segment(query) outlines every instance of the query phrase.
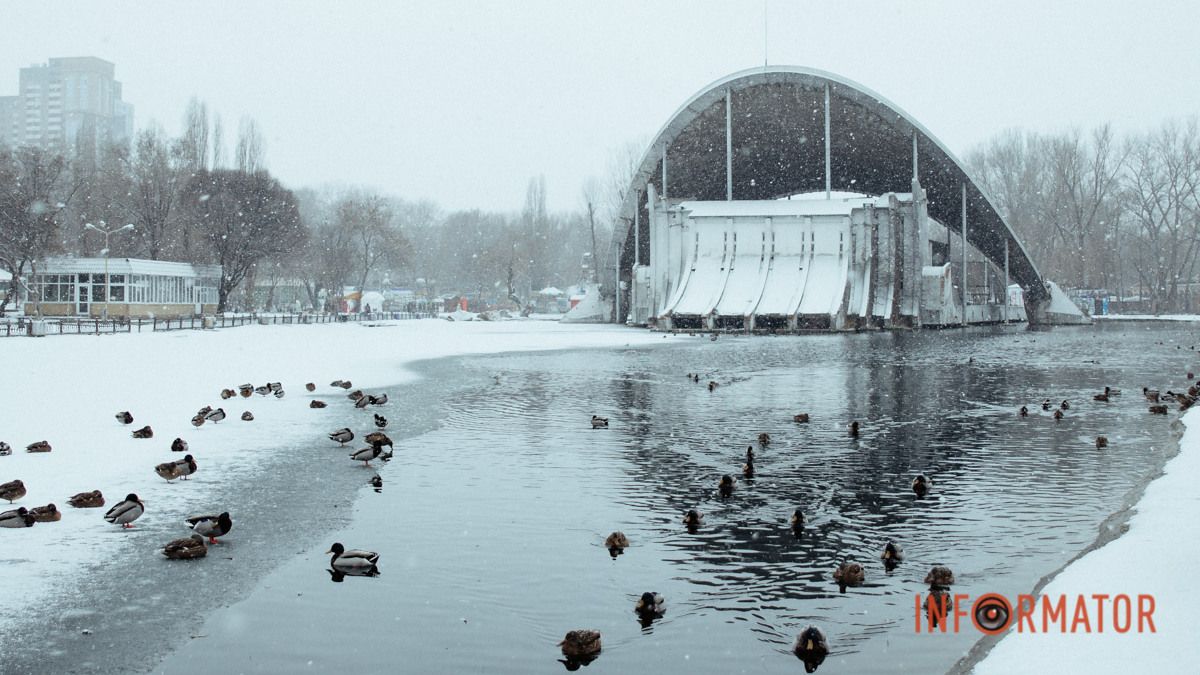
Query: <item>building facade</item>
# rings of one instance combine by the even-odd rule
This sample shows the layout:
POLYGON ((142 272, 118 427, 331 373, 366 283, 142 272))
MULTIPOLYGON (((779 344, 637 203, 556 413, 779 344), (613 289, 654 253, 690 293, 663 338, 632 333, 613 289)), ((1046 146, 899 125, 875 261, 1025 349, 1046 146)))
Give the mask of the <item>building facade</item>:
POLYGON ((69 316, 100 317, 106 313, 111 318, 161 318, 202 315, 215 313, 218 301, 217 285, 221 274, 221 266, 122 258, 109 259, 99 258, 49 258, 40 265, 31 285, 39 295, 42 314, 46 316, 69 316))
POLYGON ((52 58, 45 64, 31 66, 20 70, 17 96, 0 97, 0 142, 12 146, 31 145, 53 150, 63 151, 81 142, 99 144, 127 141, 133 134, 133 106, 123 101, 121 83, 114 79, 115 64, 95 57, 52 58))

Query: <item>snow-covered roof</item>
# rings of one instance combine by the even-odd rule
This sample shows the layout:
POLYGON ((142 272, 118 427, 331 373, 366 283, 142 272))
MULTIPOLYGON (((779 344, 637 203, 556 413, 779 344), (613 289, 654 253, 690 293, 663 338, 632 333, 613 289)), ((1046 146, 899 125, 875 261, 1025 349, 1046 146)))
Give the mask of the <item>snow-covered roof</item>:
MULTIPOLYGON (((849 215, 855 209, 870 203, 883 207, 887 205, 887 197, 856 197, 827 200, 821 199, 777 200, 695 201, 680 202, 680 207, 687 210, 692 217, 772 217, 834 215, 849 215)), ((898 195, 903 199, 908 195, 898 195)))
POLYGON ((538 294, 548 296, 558 296, 563 294, 563 291, 553 286, 549 286, 538 291, 538 294))
MULTIPOLYGON (((194 265, 189 263, 125 258, 109 258, 108 263, 108 274, 133 274, 190 278, 203 277, 207 278, 220 277, 222 267, 214 265, 194 265)), ((95 258, 59 257, 47 259, 38 265, 38 274, 105 273, 105 258, 95 258)))

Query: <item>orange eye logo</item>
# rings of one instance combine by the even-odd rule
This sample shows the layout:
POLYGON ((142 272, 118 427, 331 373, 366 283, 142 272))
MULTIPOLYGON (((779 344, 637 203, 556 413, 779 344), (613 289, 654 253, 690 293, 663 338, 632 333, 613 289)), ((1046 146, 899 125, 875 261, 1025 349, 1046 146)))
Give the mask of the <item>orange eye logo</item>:
POLYGON ((1011 622, 1012 608, 1008 600, 1001 595, 993 593, 988 593, 977 598, 972 607, 972 619, 975 626, 980 632, 991 635, 999 634, 1008 628, 1011 622))

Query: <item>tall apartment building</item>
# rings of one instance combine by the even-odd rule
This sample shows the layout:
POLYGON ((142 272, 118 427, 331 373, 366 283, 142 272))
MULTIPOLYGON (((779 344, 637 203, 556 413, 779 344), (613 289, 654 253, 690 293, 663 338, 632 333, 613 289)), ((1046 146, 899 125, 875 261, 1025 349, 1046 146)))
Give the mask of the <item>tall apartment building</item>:
POLYGON ((96 143, 125 141, 133 134, 133 106, 121 100, 121 83, 114 79, 115 67, 113 63, 94 57, 71 57, 67 58, 51 58, 47 64, 20 69, 19 88, 17 96, 0 97, 0 141, 12 146, 35 145, 50 149, 66 150, 74 146, 82 134, 87 141, 94 137, 96 143))

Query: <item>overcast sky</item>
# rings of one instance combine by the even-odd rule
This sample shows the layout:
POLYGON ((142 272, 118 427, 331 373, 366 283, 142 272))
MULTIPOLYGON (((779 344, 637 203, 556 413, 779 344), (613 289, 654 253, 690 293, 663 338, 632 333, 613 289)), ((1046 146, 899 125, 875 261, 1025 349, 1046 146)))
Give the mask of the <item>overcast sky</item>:
MULTIPOLYGON (((139 127, 154 121, 175 135, 188 99, 197 95, 223 116, 229 143, 242 115, 257 119, 267 138, 267 166, 291 187, 362 183, 406 198, 430 198, 447 208, 520 209, 529 176, 545 174, 551 208, 575 209, 586 177, 605 174, 614 150, 632 141, 647 142, 684 100, 717 78, 764 62, 764 2, 633 1, 393 2, 57 2, 0 0, 0 95, 16 94, 18 69, 54 56, 97 56, 113 62, 139 127)), ((767 0, 766 56, 771 64, 800 65, 832 71, 876 91, 910 113, 959 155, 1006 127, 1059 130, 1112 121, 1119 131, 1145 130, 1168 118, 1200 114, 1200 2, 1012 1, 798 2, 767 0)))

